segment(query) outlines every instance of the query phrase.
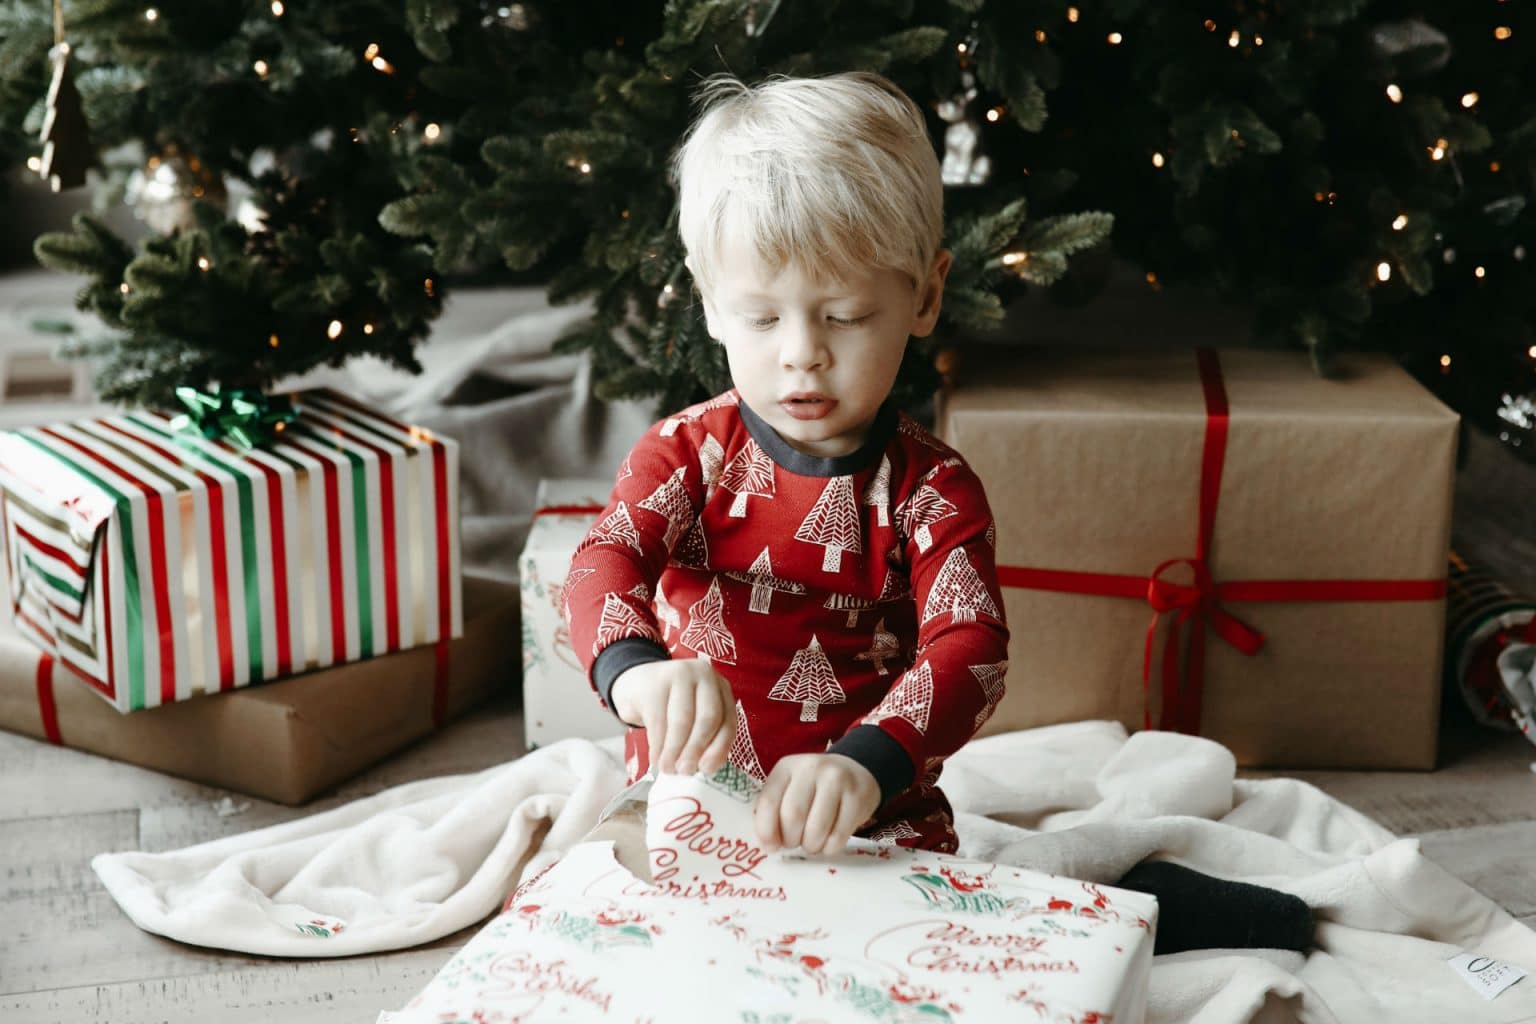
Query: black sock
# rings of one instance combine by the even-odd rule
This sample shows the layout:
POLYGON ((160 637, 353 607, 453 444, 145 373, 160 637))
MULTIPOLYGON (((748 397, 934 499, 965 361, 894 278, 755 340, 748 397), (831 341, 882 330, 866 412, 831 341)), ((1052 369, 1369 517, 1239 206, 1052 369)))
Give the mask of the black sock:
POLYGON ((1154 952, 1159 954, 1209 948, 1270 948, 1304 951, 1313 944, 1314 921, 1309 907, 1297 896, 1256 885, 1220 879, 1170 862, 1146 861, 1133 868, 1114 885, 1156 896, 1160 905, 1154 952))

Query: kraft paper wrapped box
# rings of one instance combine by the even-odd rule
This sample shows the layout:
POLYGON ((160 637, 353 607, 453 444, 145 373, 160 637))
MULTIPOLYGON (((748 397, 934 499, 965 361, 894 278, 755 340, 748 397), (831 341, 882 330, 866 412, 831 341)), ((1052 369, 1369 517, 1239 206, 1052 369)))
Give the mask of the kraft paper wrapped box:
POLYGON ((760 850, 751 821, 756 781, 729 765, 713 776, 660 775, 651 789, 643 823, 610 818, 555 864, 519 887, 506 910, 481 930, 403 1010, 381 1014, 378 1024, 437 1024, 444 1021, 651 1021, 684 1024, 724 1022, 877 1021, 929 1024, 1020 1021, 1137 1024, 1144 1019, 1158 906, 1149 896, 1003 865, 855 840, 844 855, 814 857, 760 850))
POLYGON ((128 712, 421 645, 462 634, 457 442, 389 418, 327 388, 293 394, 299 415, 268 444, 249 451, 176 429, 166 416, 142 412, 0 433, 0 506, 11 610, 24 634, 92 684, 118 710, 128 712))
POLYGON ((536 493, 534 520, 519 561, 522 604, 523 695, 526 746, 529 750, 567 738, 598 739, 622 734, 625 728, 600 702, 583 673, 571 647, 570 634, 560 610, 562 588, 575 550, 605 506, 612 486, 608 480, 542 480, 536 493))
POLYGON ((150 769, 285 804, 299 804, 402 749, 497 694, 513 692, 517 667, 506 657, 506 637, 515 630, 519 604, 514 586, 472 574, 464 579, 465 628, 458 638, 274 682, 201 697, 125 715, 101 700, 92 685, 24 639, 11 622, 0 618, 0 728, 150 769))
POLYGON ((1320 378, 1299 353, 1252 350, 1061 351, 972 349, 939 406, 939 434, 962 453, 983 480, 996 521, 996 552, 1011 636, 1006 698, 981 734, 1072 720, 1111 718, 1135 728, 1150 722, 1221 741, 1247 766, 1430 769, 1435 765, 1445 618, 1444 596, 1458 417, 1386 356, 1361 354, 1341 357, 1335 376, 1320 378))

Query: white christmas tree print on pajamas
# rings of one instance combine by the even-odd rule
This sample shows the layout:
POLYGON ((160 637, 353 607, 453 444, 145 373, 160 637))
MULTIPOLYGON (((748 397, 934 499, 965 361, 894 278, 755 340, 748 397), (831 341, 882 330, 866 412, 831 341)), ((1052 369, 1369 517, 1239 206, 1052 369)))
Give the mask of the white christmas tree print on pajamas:
POLYGON ((589 675, 605 648, 638 637, 660 646, 646 657, 705 658, 728 680, 735 696, 736 738, 730 761, 760 779, 785 755, 834 750, 862 731, 879 734, 912 765, 909 784, 887 802, 867 830, 937 850, 952 838, 951 815, 936 784, 944 760, 970 738, 1001 700, 1008 644, 994 562, 992 518, 980 483, 961 457, 904 415, 894 414, 855 456, 822 460, 792 453, 771 428, 751 424, 733 391, 654 424, 626 459, 603 514, 575 554, 565 595, 574 647, 589 675))

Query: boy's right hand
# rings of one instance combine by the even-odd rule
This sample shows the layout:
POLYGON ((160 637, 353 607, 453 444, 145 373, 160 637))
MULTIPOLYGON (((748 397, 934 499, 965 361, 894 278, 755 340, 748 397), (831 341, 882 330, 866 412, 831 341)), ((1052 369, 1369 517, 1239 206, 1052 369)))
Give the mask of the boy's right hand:
POLYGON ((609 695, 621 721, 645 728, 653 765, 658 771, 690 774, 700 769, 709 775, 724 766, 735 735, 734 697, 728 681, 704 658, 653 661, 629 668, 615 679, 609 695))

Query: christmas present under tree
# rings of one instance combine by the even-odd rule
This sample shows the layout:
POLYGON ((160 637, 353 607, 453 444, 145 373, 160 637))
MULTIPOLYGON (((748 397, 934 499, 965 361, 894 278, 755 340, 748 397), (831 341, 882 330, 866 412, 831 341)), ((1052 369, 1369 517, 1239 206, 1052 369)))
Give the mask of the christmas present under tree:
POLYGON ((334 391, 318 389, 290 395, 297 412, 268 443, 248 448, 207 437, 158 413, 142 412, 0 433, 0 504, 12 610, 23 634, 86 679, 121 712, 133 711, 462 635, 457 442, 393 420, 334 391))
POLYGON ((1432 769, 1436 758, 1445 616, 1446 571, 1458 417, 1384 356, 1348 355, 1335 379, 1319 378, 1300 354, 1250 350, 1031 351, 1004 357, 980 348, 969 352, 941 409, 940 429, 983 480, 996 521, 997 566, 1011 632, 1007 693, 984 733, 1083 719, 1115 718, 1130 728, 1151 725, 1210 736, 1250 766, 1432 769))
MULTIPOLYGON (((524 729, 528 750, 569 737, 595 739, 623 734, 624 727, 593 693, 571 648, 570 632, 561 614, 561 596, 574 551, 605 506, 612 482, 600 480, 540 480, 533 523, 519 561, 521 598, 524 729)), ((658 594, 657 611, 665 618, 669 613, 663 597, 658 594)), ((677 612, 669 611, 674 626, 677 612)))

